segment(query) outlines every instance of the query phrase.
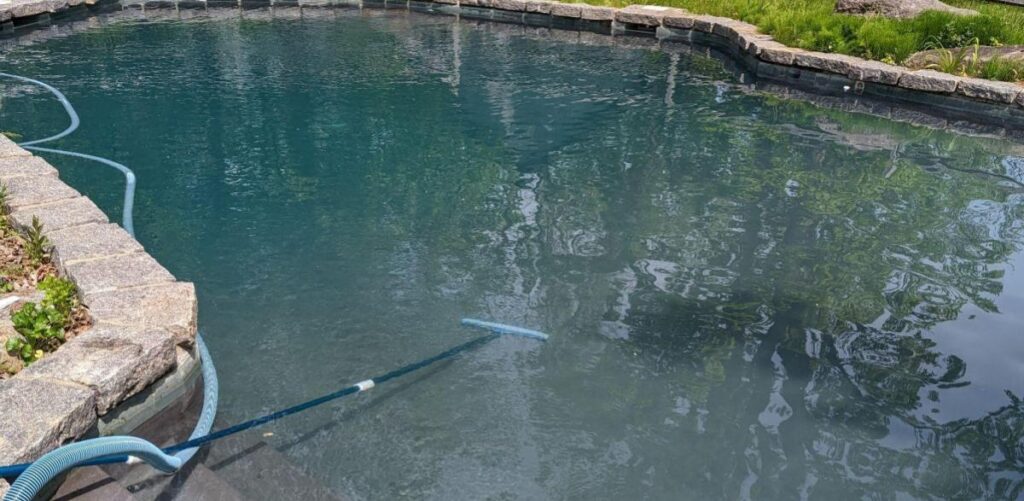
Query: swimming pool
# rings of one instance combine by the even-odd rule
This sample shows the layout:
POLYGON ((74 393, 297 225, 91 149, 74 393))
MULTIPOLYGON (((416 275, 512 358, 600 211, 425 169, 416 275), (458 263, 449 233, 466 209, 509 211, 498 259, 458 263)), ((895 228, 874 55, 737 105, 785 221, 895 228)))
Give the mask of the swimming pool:
MULTIPOLYGON (((274 424, 268 442, 333 490, 356 499, 669 499, 927 497, 1016 497, 1022 489, 1024 272, 1024 145, 994 138, 975 137, 828 109, 753 91, 704 49, 595 45, 568 36, 412 13, 337 9, 315 19, 265 19, 257 14, 185 21, 119 23, 0 54, 5 71, 40 78, 62 89, 81 112, 83 127, 60 146, 107 156, 132 166, 139 178, 135 223, 140 242, 175 275, 198 286, 201 322, 221 373, 221 415, 232 423, 434 353, 471 337, 456 321, 468 315, 537 328, 553 334, 546 346, 507 338, 404 384, 274 424)), ((59 105, 38 90, 4 81, 0 129, 38 138, 66 123, 59 105)), ((63 177, 119 219, 121 178, 101 166, 55 157, 63 177)))

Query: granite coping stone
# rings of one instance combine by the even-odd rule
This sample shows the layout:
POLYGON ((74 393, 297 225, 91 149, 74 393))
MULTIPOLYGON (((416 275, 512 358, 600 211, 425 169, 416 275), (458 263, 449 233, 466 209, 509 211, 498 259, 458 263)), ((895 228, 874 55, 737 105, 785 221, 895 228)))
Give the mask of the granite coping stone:
POLYGON ((661 25, 663 18, 667 15, 677 15, 685 13, 684 10, 676 8, 650 5, 631 5, 620 9, 615 13, 614 20, 621 23, 627 24, 656 27, 661 25))
POLYGON ((23 207, 44 204, 61 200, 75 198, 81 196, 78 192, 62 182, 56 176, 46 176, 18 177, 9 178, 3 181, 8 190, 7 206, 9 210, 14 211, 23 207))
POLYGON ((554 3, 546 0, 525 0, 525 7, 527 13, 550 14, 554 3))
POLYGON ((68 275, 78 288, 81 295, 126 288, 167 283, 175 281, 173 275, 163 267, 153 258, 145 253, 137 253, 76 262, 68 264, 65 269, 68 275))
POLYGON ((974 78, 962 78, 956 90, 957 93, 968 97, 975 98, 1007 104, 1014 103, 1024 88, 1016 84, 1008 82, 999 82, 974 78))
POLYGON ((501 10, 520 12, 526 11, 526 4, 525 0, 481 0, 481 5, 501 10), (489 3, 486 4, 482 3, 485 1, 489 3))
POLYGON ((88 387, 56 380, 14 377, 0 384, 0 407, 3 411, 3 417, 0 421, 0 462, 7 464, 31 461, 50 450, 80 436, 93 426, 96 419, 95 408, 95 395, 88 387))
POLYGON ((584 20, 595 21, 610 21, 614 20, 617 10, 613 8, 588 5, 582 5, 581 8, 579 17, 584 20))
POLYGON ((898 86, 903 88, 928 92, 939 93, 952 93, 956 91, 961 78, 949 74, 931 70, 918 70, 905 73, 898 82, 898 86))
POLYGON ((31 156, 30 152, 20 147, 13 141, 4 135, 0 133, 0 158, 3 158, 15 156, 31 156))
POLYGON ((850 71, 852 66, 860 58, 838 54, 815 52, 807 51, 794 54, 793 64, 798 67, 808 68, 846 76, 850 71))
POLYGON ((57 170, 48 164, 44 159, 34 156, 12 156, 8 157, 0 157, 0 181, 6 181, 12 178, 31 176, 48 176, 57 177, 57 170))
POLYGON ((194 341, 197 330, 197 299, 194 285, 186 282, 174 282, 148 287, 143 287, 86 294, 82 300, 94 316, 110 324, 165 329, 174 336, 176 344, 189 347, 194 341))
POLYGON ((581 14, 581 4, 575 4, 556 2, 551 5, 550 14, 556 16, 570 18, 580 18, 581 14))
POLYGON ((847 75, 851 80, 886 84, 884 85, 896 86, 906 70, 898 66, 888 64, 877 61, 863 60, 856 60, 851 63, 847 75))
POLYGON ((793 66, 797 54, 805 51, 799 49, 795 49, 775 41, 764 41, 762 42, 756 42, 758 49, 758 55, 760 59, 771 63, 789 66, 793 66))
POLYGON ((673 12, 662 17, 662 25, 669 28, 688 29, 693 29, 695 24, 696 17, 686 12, 673 12))
POLYGON ((79 261, 101 258, 118 255, 142 252, 143 248, 130 234, 118 225, 107 223, 105 224, 89 224, 57 230, 44 230, 45 234, 54 246, 53 257, 59 269, 66 270, 67 266, 79 261))
POLYGON ((54 12, 59 4, 50 0, 20 0, 13 3, 11 12, 13 18, 29 17, 43 13, 54 12))
POLYGON ((61 381, 71 385, 79 385, 90 389, 94 395, 95 413, 101 416, 129 396, 137 393, 169 371, 175 365, 175 345, 173 335, 166 330, 119 326, 112 326, 100 324, 69 341, 54 352, 21 371, 14 380, 44 380, 61 381))
POLYGON ((33 218, 38 218, 44 228, 50 231, 60 230, 76 226, 97 223, 109 223, 108 217, 88 198, 83 196, 58 201, 53 203, 20 208, 9 214, 9 218, 14 226, 20 229, 25 230, 31 226, 33 218))
POLYGON ((731 23, 738 22, 732 19, 717 16, 703 15, 694 16, 694 30, 709 33, 714 33, 716 25, 717 26, 724 23, 731 23))

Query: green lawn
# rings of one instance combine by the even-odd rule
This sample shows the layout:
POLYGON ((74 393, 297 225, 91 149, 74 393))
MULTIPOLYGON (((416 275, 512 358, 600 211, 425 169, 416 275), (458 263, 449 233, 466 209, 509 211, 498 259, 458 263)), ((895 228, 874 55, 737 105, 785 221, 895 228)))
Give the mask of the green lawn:
MULTIPOLYGON (((757 26, 764 32, 772 35, 779 41, 788 45, 814 50, 847 54, 898 63, 915 52, 926 49, 968 46, 976 42, 982 45, 1009 45, 1024 44, 1024 7, 974 0, 949 0, 950 5, 978 10, 982 15, 966 17, 937 12, 928 12, 910 20, 899 20, 838 14, 834 12, 834 0, 639 0, 646 3, 686 8, 689 12, 722 16, 743 20, 757 26)), ((1006 64, 994 64, 967 70, 957 70, 954 65, 940 69, 956 73, 969 73, 1004 80, 1024 80, 1024 71, 1015 71, 1006 64)), ((621 6, 631 2, 619 0, 584 0, 591 3, 621 6)))

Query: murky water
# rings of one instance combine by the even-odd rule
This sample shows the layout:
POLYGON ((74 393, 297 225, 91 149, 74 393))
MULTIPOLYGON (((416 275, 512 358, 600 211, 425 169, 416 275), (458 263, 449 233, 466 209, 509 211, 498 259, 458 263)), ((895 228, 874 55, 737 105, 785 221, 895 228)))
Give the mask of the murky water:
MULTIPOLYGON (((552 333, 549 344, 507 338, 423 375, 274 424, 267 441, 329 487, 354 499, 841 499, 1020 498, 1024 484, 1024 146, 995 139, 967 137, 752 93, 705 53, 591 45, 523 35, 514 27, 460 23, 449 17, 337 10, 326 19, 122 23, 9 51, 0 57, 2 70, 42 79, 64 90, 82 115, 83 127, 60 146, 112 157, 133 167, 139 178, 136 224, 141 242, 176 275, 198 285, 201 322, 221 374, 222 415, 229 423, 305 399, 440 351, 476 335, 456 326, 463 315, 514 323, 552 333)), ((38 138, 66 125, 58 104, 35 89, 4 81, 0 129, 38 138)), ((53 156, 64 177, 120 220, 121 177, 101 166, 53 156)))

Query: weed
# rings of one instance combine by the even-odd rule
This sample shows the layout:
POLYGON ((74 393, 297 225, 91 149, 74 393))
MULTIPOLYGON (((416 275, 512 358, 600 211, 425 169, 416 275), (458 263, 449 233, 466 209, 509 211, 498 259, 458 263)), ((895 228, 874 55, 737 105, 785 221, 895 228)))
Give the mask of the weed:
POLYGON ((971 46, 955 48, 951 49, 943 48, 939 44, 939 59, 937 62, 927 65, 927 68, 948 73, 960 75, 973 75, 977 74, 980 67, 979 62, 979 53, 980 47, 975 39, 971 46))
POLYGON ((27 303, 10 317, 15 329, 22 337, 9 337, 5 347, 9 353, 17 354, 27 365, 39 359, 45 352, 52 351, 64 341, 64 333, 68 318, 55 308, 51 306, 40 305, 35 303, 27 303))
POLYGON ((78 303, 75 287, 70 281, 49 275, 39 283, 39 289, 44 292, 44 298, 39 304, 28 302, 10 317, 19 336, 8 339, 5 348, 9 353, 16 354, 27 365, 37 360, 45 353, 57 348, 65 339, 65 331, 70 321, 72 311, 78 303))
POLYGON ((51 244, 46 236, 42 232, 43 226, 37 217, 33 216, 31 228, 26 233, 26 243, 25 241, 26 252, 32 264, 36 266, 44 262, 48 255, 51 244))
POLYGON ((72 310, 77 304, 77 300, 76 289, 73 283, 68 280, 54 276, 47 276, 38 285, 38 289, 44 293, 44 298, 42 302, 43 306, 51 306, 55 308, 64 315, 70 317, 72 310))
POLYGON ((7 215, 7 211, 9 194, 7 186, 0 182, 0 237, 6 236, 10 230, 10 224, 7 215))

